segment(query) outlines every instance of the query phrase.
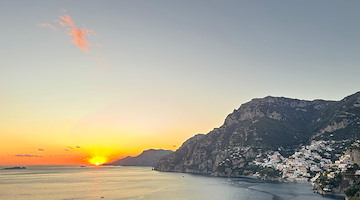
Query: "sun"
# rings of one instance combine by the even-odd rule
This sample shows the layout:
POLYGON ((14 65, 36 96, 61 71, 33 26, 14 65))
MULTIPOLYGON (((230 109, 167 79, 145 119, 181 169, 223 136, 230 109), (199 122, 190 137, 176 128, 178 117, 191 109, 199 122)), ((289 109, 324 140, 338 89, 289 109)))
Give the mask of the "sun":
POLYGON ((107 157, 99 156, 94 156, 96 157, 92 157, 88 159, 88 162, 96 166, 99 166, 107 162, 107 157))

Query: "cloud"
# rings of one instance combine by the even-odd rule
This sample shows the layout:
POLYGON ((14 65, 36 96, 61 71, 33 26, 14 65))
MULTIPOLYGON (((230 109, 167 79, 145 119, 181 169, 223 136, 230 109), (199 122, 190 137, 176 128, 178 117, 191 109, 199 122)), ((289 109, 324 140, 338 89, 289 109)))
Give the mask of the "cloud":
POLYGON ((39 26, 45 28, 49 28, 53 31, 55 31, 60 30, 58 28, 50 24, 46 23, 42 24, 38 24, 39 26))
POLYGON ((64 21, 59 21, 59 24, 65 26, 76 27, 74 22, 72 21, 70 16, 64 15, 66 16, 60 16, 59 18, 64 21))
POLYGON ((67 15, 63 16, 60 16, 60 21, 57 21, 60 25, 70 27, 66 30, 68 30, 68 36, 69 34, 72 38, 72 42, 76 45, 82 50, 86 52, 88 52, 88 48, 91 44, 84 38, 86 37, 94 33, 93 32, 93 31, 80 28, 75 25, 74 21, 72 21, 71 17, 67 15))
POLYGON ((28 154, 18 154, 13 156, 20 157, 43 157, 43 156, 28 154))
POLYGON ((63 150, 67 151, 73 151, 73 147, 69 146, 67 146, 66 149, 63 150))
POLYGON ((40 148, 39 147, 38 151, 46 151, 44 149, 40 148))
POLYGON ((77 146, 67 146, 66 149, 63 150, 68 151, 72 151, 81 149, 83 147, 77 146))
MULTIPOLYGON (((60 31, 64 30, 71 39, 73 44, 75 44, 79 49, 88 53, 90 47, 98 48, 102 47, 102 44, 95 42, 92 44, 87 40, 87 36, 88 37, 96 34, 91 30, 87 30, 83 28, 78 27, 76 24, 68 14, 65 13, 67 12, 64 8, 62 11, 64 14, 56 19, 53 24, 46 23, 38 24, 38 26, 45 28, 50 29, 53 31, 60 31)), ((97 59, 97 63, 104 68, 109 68, 110 64, 109 59, 103 56, 99 56, 97 52, 94 53, 96 54, 91 53, 90 55, 95 57, 97 59)), ((69 152, 71 149, 68 148, 69 152)))

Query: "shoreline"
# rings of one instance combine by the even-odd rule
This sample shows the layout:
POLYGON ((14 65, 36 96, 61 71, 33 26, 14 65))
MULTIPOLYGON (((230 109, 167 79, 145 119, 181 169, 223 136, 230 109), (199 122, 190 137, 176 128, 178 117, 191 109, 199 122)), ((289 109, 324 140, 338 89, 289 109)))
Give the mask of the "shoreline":
MULTIPOLYGON (((269 179, 262 179, 256 176, 240 176, 232 177, 220 176, 216 176, 210 173, 202 173, 190 172, 170 171, 164 171, 156 170, 154 169, 153 171, 169 173, 177 173, 188 174, 192 175, 205 177, 220 178, 228 178, 228 180, 237 185, 243 187, 238 182, 243 181, 241 182, 256 183, 262 183, 267 184, 265 183, 276 184, 286 184, 290 183, 291 184, 304 186, 312 190, 314 194, 316 194, 323 197, 326 197, 337 200, 345 200, 345 195, 343 194, 321 194, 314 191, 311 181, 291 181, 283 179, 275 179, 277 180, 269 179), (247 180, 252 180, 250 181, 245 181, 247 180)), ((276 196, 275 198, 282 198, 275 195, 277 194, 270 194, 276 196)), ((265 192, 263 191, 255 190, 259 192, 265 192)))
MULTIPOLYGON (((109 177, 111 181, 114 175, 122 177, 127 171, 132 172, 139 172, 138 176, 143 178, 140 184, 147 185, 146 180, 146 176, 158 177, 158 180, 166 180, 161 177, 167 177, 172 181, 181 183, 190 183, 191 187, 191 191, 204 189, 196 183, 211 183, 209 188, 217 185, 221 188, 229 188, 233 191, 238 191, 231 194, 238 196, 231 196, 231 199, 238 199, 242 194, 246 195, 259 193, 262 196, 269 196, 268 200, 272 199, 283 200, 292 200, 292 197, 297 197, 293 200, 300 200, 307 199, 305 195, 310 195, 312 199, 320 200, 331 199, 344 199, 343 197, 322 195, 317 194, 312 192, 309 184, 305 183, 292 183, 290 184, 278 181, 258 179, 258 177, 250 176, 233 177, 215 176, 209 174, 197 173, 174 172, 168 173, 161 173, 161 176, 157 175, 160 171, 152 171, 150 166, 106 166, 97 168, 97 169, 106 173, 101 173, 97 172, 97 177, 109 177)), ((77 175, 81 175, 89 173, 94 175, 92 170, 89 169, 84 171, 77 165, 70 168, 75 170, 68 171, 68 166, 65 166, 64 171, 54 165, 53 168, 43 166, 36 169, 32 169, 37 171, 42 169, 51 174, 55 173, 56 174, 63 173, 70 177, 74 176, 70 172, 74 171, 77 175), (80 170, 83 173, 76 173, 80 170)), ((111 199, 113 193, 106 193, 107 190, 103 190, 99 196, 104 196, 111 199)), ((29 173, 30 177, 34 176, 34 180, 38 180, 38 173, 29 173)), ((115 187, 118 189, 122 188, 120 182, 126 179, 119 179, 119 185, 115 187)), ((19 183, 22 184, 22 182, 19 176, 19 183)), ((10 180, 14 180, 12 174, 10 180)), ((172 189, 168 194, 172 194, 172 189)), ((21 172, 19 175, 23 176, 21 172)))

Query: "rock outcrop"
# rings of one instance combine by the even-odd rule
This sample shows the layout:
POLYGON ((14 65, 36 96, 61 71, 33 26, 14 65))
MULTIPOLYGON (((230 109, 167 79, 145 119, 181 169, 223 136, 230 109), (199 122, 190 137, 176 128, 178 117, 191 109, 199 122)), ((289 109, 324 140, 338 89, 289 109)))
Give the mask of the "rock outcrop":
POLYGON ((356 163, 356 164, 360 165, 360 147, 356 146, 353 146, 349 148, 348 152, 350 156, 352 163, 356 163))

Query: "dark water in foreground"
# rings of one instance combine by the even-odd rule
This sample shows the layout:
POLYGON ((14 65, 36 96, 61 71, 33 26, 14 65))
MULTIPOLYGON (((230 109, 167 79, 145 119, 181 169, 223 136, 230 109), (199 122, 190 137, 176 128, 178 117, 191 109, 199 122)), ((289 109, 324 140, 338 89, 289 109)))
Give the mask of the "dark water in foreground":
POLYGON ((31 199, 40 200, 81 200, 96 199, 129 200, 141 199, 148 200, 319 200, 332 199, 313 193, 310 187, 304 185, 284 183, 272 183, 249 179, 233 179, 210 177, 179 173, 168 173, 153 171, 147 167, 115 167, 110 166, 102 167, 90 167, 82 168, 78 166, 31 166, 24 170, 0 170, 0 199, 9 200, 27 200, 31 199))

